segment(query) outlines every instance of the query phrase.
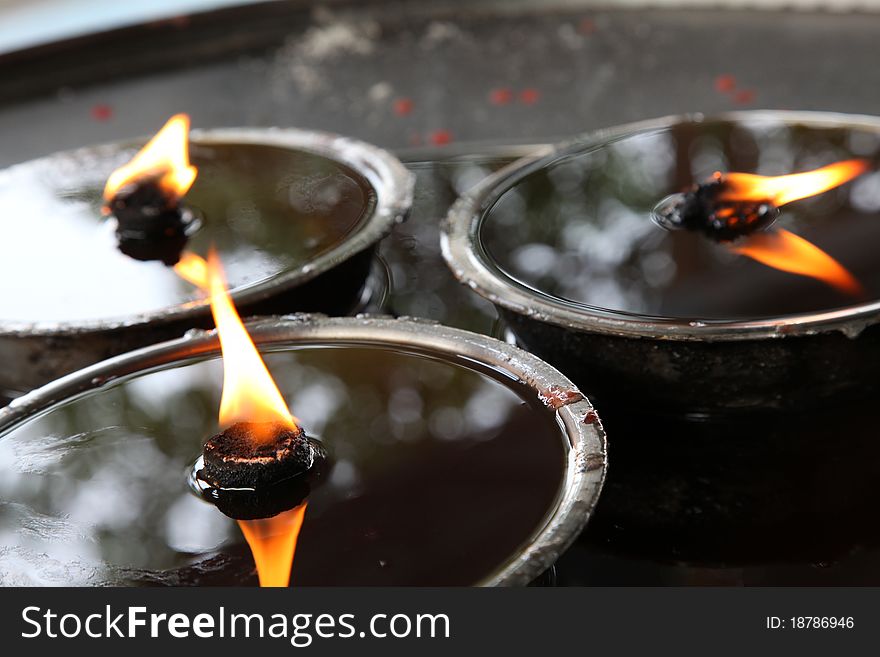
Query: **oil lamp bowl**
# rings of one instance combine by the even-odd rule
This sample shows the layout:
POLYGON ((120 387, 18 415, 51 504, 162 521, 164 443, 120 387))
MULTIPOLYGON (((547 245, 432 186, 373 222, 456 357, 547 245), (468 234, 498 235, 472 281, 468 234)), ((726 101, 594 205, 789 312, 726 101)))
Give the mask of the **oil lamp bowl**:
MULTIPOLYGON (((203 256, 214 243, 227 266, 232 297, 243 316, 303 312, 345 314, 357 309, 380 240, 407 216, 412 201, 413 177, 393 155, 373 145, 331 134, 291 129, 226 128, 191 132, 190 157, 201 173, 183 201, 184 212, 194 211, 196 219, 187 230, 188 247, 203 256)), ((141 144, 118 142, 56 154, 0 170, 0 208, 19 219, 5 239, 22 243, 22 255, 5 260, 6 277, 21 289, 14 298, 8 295, 0 321, 0 390, 12 397, 75 370, 117 354, 182 335, 187 329, 213 326, 207 301, 160 262, 139 262, 118 252, 111 221, 101 216, 101 192, 108 174, 131 158, 141 144)))
MULTIPOLYGON (((313 314, 254 319, 246 327, 283 389, 292 376, 301 376, 312 387, 310 404, 302 404, 298 414, 307 433, 320 416, 328 419, 321 440, 333 456, 315 477, 290 479, 249 496, 224 495, 215 501, 223 512, 236 517, 259 517, 296 504, 308 495, 308 511, 294 569, 294 583, 347 582, 412 584, 449 582, 487 586, 527 585, 547 571, 584 528, 596 504, 606 472, 606 441, 601 423, 591 404, 564 375, 528 352, 492 338, 422 320, 375 317, 329 318, 313 314), (395 438, 392 430, 375 427, 376 417, 419 409, 425 417, 457 406, 477 415, 476 426, 453 438, 434 433, 395 438), (314 394, 323 380, 341 407, 329 407, 314 394), (356 403, 355 399, 375 399, 373 411, 356 403), (448 575, 437 575, 440 562, 447 563, 448 575), (391 566, 377 562, 391 551, 391 566), (388 382, 388 398, 375 397, 388 382), (474 569, 474 582, 458 568, 474 569), (421 401, 415 406, 403 402, 414 395, 421 401)), ((207 491, 185 472, 200 447, 208 419, 198 408, 209 409, 217 400, 198 396, 208 372, 217 372, 219 347, 215 331, 190 331, 186 336, 108 359, 34 390, 0 410, 2 447, 16 451, 21 440, 44 455, 40 471, 52 477, 52 488, 71 486, 85 495, 90 487, 112 480, 112 469, 137 466, 125 456, 129 449, 157 469, 127 475, 135 488, 139 477, 162 489, 149 501, 140 492, 129 497, 146 514, 156 513, 158 521, 134 516, 124 496, 105 496, 101 513, 110 518, 121 505, 119 523, 132 522, 130 532, 169 522, 165 507, 197 508, 182 520, 184 530, 200 517, 220 512, 196 497, 207 491), (158 410, 122 427, 127 410, 149 403, 158 410), (51 447, 80 446, 51 467, 51 447), (106 472, 80 481, 81 466, 106 472), (159 402, 154 394, 174 388, 173 401, 159 402), (103 449, 99 443, 108 432, 116 436, 103 449), (68 422, 83 422, 85 433, 68 422), (83 402, 83 414, 72 409, 83 402)), ((180 563, 180 554, 162 557, 169 549, 159 532, 149 531, 143 538, 123 532, 117 538, 149 563, 180 563)), ((125 577, 139 581, 191 581, 192 566, 178 576, 150 565, 151 571, 125 577)), ((8 494, 23 509, 37 502, 26 499, 39 485, 8 494)), ((426 432, 433 425, 415 416, 400 416, 400 421, 426 432)), ((46 513, 65 515, 67 502, 77 495, 54 496, 62 507, 46 513)), ((117 547, 104 553, 127 555, 127 548, 117 547)), ((41 550, 52 550, 52 537, 41 550)))
POLYGON ((809 112, 756 111, 730 113, 707 119, 700 115, 675 116, 602 130, 553 147, 545 147, 484 179, 455 202, 444 223, 441 238, 444 258, 458 280, 495 305, 520 345, 562 370, 598 404, 635 405, 657 412, 715 414, 744 409, 800 409, 868 394, 877 389, 876 364, 880 358, 880 276, 874 256, 880 243, 880 200, 872 189, 878 174, 869 173, 846 186, 785 206, 777 223, 810 238, 840 257, 869 293, 865 299, 853 299, 811 278, 784 273, 725 251, 725 246, 697 232, 665 230, 652 221, 652 209, 660 200, 710 178, 714 170, 746 170, 771 175, 803 170, 852 157, 868 158, 875 170, 880 152, 880 118, 809 112))

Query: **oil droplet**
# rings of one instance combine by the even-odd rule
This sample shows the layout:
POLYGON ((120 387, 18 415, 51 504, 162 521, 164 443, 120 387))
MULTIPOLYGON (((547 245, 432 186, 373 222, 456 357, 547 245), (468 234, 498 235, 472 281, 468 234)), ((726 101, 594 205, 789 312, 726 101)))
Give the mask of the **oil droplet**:
POLYGON ((866 323, 855 323, 851 322, 841 326, 839 330, 849 339, 857 339, 866 327, 866 323))

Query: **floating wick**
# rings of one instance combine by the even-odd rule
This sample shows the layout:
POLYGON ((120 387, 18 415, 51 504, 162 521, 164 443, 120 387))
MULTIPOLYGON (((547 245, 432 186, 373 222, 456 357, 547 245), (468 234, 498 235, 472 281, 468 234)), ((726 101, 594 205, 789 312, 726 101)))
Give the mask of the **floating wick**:
POLYGON ((722 174, 716 173, 709 181, 696 185, 688 191, 668 196, 659 202, 652 211, 652 217, 657 224, 668 230, 678 230, 682 229, 700 232, 717 241, 730 241, 769 227, 779 215, 779 208, 769 201, 737 200, 725 200, 721 197, 727 186, 727 182, 722 174))
POLYGON ((189 163, 188 136, 190 121, 186 114, 178 114, 170 118, 160 131, 126 164, 111 173, 104 188, 105 212, 114 215, 117 221, 117 235, 120 251, 138 260, 159 260, 170 266, 176 264, 187 241, 189 232, 196 227, 192 213, 182 207, 181 200, 195 180, 198 171, 189 163))
POLYGON ((256 423, 238 422, 207 440, 203 447, 204 467, 204 479, 218 488, 235 489, 259 489, 305 473, 324 457, 324 451, 320 443, 309 438, 301 428, 292 429, 281 423, 256 423), (272 438, 265 441, 266 432, 271 432, 272 438))

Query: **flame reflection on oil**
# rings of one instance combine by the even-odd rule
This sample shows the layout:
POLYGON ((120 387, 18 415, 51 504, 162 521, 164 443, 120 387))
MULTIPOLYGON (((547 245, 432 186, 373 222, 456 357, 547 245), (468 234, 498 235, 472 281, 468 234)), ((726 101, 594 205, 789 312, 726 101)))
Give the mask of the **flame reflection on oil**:
POLYGON ((290 579, 291 570, 298 538, 308 503, 305 502, 294 508, 267 519, 239 520, 238 523, 251 549, 257 568, 260 587, 288 587, 290 579))

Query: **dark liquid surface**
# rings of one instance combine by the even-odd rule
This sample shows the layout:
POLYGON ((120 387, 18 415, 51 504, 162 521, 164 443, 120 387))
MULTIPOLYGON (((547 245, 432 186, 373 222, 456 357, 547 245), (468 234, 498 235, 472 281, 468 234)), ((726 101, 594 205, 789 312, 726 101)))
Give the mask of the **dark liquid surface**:
MULTIPOLYGON (((0 320, 27 322, 69 322, 114 319, 201 299, 199 292, 160 262, 140 262, 118 252, 114 222, 101 215, 103 186, 109 173, 130 159, 136 148, 103 147, 98 149, 62 154, 18 165, 0 173, 0 217, 5 235, 0 243, 0 320)), ((232 288, 253 284, 303 263, 338 244, 369 212, 374 201, 372 187, 358 174, 327 159, 299 151, 260 145, 225 144, 191 145, 191 160, 200 173, 183 202, 201 218, 201 227, 190 240, 187 248, 204 256, 212 243, 218 249, 232 288)))
MULTIPOLYGON (((384 348, 364 347, 292 349, 266 355, 267 364, 304 427, 330 449, 332 467, 325 481, 310 494, 293 570, 293 585, 466 585, 479 581, 509 559, 540 528, 560 489, 565 463, 563 440, 553 414, 522 386, 493 372, 479 372, 462 365, 384 348)), ((185 477, 205 438, 215 432, 222 377, 221 362, 210 360, 152 373, 109 386, 56 409, 0 438, 0 537, 0 584, 256 584, 254 565, 235 522, 190 492, 185 477)))
POLYGON ((880 173, 875 172, 880 148, 880 132, 844 126, 823 128, 753 118, 746 122, 714 122, 678 124, 668 128, 637 133, 599 147, 579 149, 530 174, 502 196, 486 215, 481 236, 485 248, 503 270, 527 286, 558 298, 596 308, 632 314, 690 319, 753 319, 839 308, 861 301, 811 278, 778 271, 739 255, 696 232, 664 230, 652 221, 651 210, 662 198, 709 179, 714 171, 734 171, 773 175, 805 171, 850 158, 869 158, 872 170, 848 184, 815 197, 786 204, 776 224, 811 241, 842 264, 862 283, 870 300, 880 297, 880 271, 875 253, 880 242, 880 173))

